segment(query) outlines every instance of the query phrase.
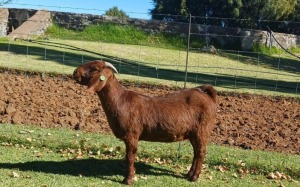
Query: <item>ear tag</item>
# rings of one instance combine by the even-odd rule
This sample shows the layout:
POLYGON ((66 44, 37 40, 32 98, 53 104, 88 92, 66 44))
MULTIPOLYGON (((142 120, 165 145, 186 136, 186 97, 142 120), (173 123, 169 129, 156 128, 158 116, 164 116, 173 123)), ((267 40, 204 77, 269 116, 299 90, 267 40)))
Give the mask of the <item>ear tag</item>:
POLYGON ((104 75, 101 75, 100 78, 101 81, 104 81, 106 79, 104 75))

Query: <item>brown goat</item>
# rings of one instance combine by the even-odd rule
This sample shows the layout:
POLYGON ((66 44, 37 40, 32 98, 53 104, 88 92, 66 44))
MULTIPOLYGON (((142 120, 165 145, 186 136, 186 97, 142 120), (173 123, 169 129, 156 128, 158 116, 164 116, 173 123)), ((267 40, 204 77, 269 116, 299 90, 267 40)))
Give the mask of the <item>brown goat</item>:
POLYGON ((95 60, 84 64, 78 67, 74 72, 73 77, 80 84, 88 86, 88 92, 96 93, 99 97, 111 128, 115 136, 124 141, 126 148, 126 159, 128 166, 128 172, 123 182, 126 184, 132 184, 135 172, 134 164, 137 152, 138 140, 165 142, 169 142, 180 141, 188 139, 191 143, 194 151, 194 156, 192 165, 187 175, 190 181, 196 181, 201 173, 202 165, 206 152, 206 146, 212 130, 214 127, 214 121, 216 117, 216 92, 212 86, 206 85, 194 88, 176 92, 162 96, 156 97, 145 96, 126 89, 122 86, 114 75, 117 71, 113 65, 107 62, 95 60))

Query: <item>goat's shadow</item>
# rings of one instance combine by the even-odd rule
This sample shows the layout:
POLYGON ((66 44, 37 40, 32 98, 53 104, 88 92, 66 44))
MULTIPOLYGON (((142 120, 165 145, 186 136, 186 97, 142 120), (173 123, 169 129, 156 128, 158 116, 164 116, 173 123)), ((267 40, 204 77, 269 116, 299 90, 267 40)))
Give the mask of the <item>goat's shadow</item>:
MULTIPOLYGON (((80 175, 84 177, 94 177, 102 179, 107 179, 108 176, 113 176, 118 175, 125 176, 126 172, 126 166, 124 160, 119 160, 107 159, 103 160, 95 159, 82 159, 80 160, 54 161, 35 161, 19 163, 0 163, 0 168, 11 169, 18 169, 21 171, 31 171, 47 173, 63 175, 79 176, 80 175)), ((140 174, 158 176, 170 176, 178 178, 183 178, 180 176, 175 174, 170 170, 165 169, 138 162, 135 163, 136 170, 136 174, 140 174)), ((117 182, 122 182, 113 179, 110 180, 117 182)))

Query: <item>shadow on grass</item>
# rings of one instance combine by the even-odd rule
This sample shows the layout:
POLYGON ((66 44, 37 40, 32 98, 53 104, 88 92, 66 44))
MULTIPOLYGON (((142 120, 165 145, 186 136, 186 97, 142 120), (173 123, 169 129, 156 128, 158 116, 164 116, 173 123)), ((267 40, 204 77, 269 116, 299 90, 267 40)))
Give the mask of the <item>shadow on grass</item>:
MULTIPOLYGON (((119 73, 141 77, 164 79, 165 80, 180 82, 185 80, 185 72, 183 71, 172 70, 165 67, 160 68, 153 65, 146 64, 142 62, 119 58, 87 50, 73 46, 54 42, 46 40, 44 41, 36 40, 32 40, 27 42, 30 42, 41 46, 22 45, 15 43, 0 43, 0 51, 8 51, 15 54, 22 55, 31 55, 38 56, 40 60, 50 60, 60 64, 71 66, 75 68, 84 62, 96 59, 101 59, 110 62, 118 69, 119 73), (69 50, 71 51, 64 51, 69 50)), ((199 84, 212 84, 212 85, 226 88, 239 89, 248 89, 270 91, 285 93, 298 94, 300 93, 300 83, 295 81, 293 82, 289 81, 281 80, 265 79, 253 77, 235 76, 234 73, 232 75, 218 74, 196 73, 190 72, 187 75, 187 82, 199 84)), ((300 64, 293 61, 287 66, 281 66, 281 70, 296 73, 294 72, 299 72, 300 64)), ((267 61, 260 61, 261 64, 266 63, 271 68, 276 68, 276 63, 274 63, 267 61)), ((239 55, 239 61, 243 63, 243 58, 239 55)), ((295 77, 296 81, 300 78, 295 77)))
MULTIPOLYGON (((125 176, 126 172, 126 166, 124 160, 111 160, 85 159, 80 160, 58 161, 36 161, 20 163, 0 163, 0 168, 11 169, 18 169, 22 171, 30 171, 47 173, 65 175, 79 176, 80 175, 84 177, 94 177, 98 178, 105 179, 110 176, 120 175, 125 176)), ((137 174, 142 174, 156 176, 165 176, 180 177, 172 172, 172 171, 164 169, 151 166, 147 164, 136 162, 135 165, 137 174)), ((114 181, 117 182, 123 182, 121 181, 114 181)))
POLYGON ((292 59, 280 57, 275 57, 268 55, 267 55, 260 53, 243 52, 239 51, 235 52, 231 51, 224 51, 226 52, 222 52, 222 56, 235 60, 237 60, 245 64, 257 65, 259 67, 265 67, 271 69, 287 72, 292 73, 299 73, 300 71, 300 63, 299 59, 292 59))

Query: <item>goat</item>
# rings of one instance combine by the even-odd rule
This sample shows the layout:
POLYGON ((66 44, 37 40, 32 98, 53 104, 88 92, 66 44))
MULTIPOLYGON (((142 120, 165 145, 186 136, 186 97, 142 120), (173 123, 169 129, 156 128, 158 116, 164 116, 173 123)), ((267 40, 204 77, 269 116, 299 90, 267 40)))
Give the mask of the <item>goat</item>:
POLYGON ((92 93, 96 93, 99 97, 110 127, 115 136, 124 141, 126 148, 127 175, 122 182, 130 186, 133 182, 135 171, 134 164, 137 152, 138 140, 162 142, 171 142, 180 141, 188 139, 191 143, 194 151, 194 156, 192 164, 187 176, 190 181, 197 181, 201 171, 206 152, 206 146, 212 130, 214 127, 214 121, 216 117, 216 101, 217 93, 211 85, 203 85, 198 87, 175 92, 162 96, 150 97, 125 89, 118 81, 114 73, 118 73, 115 67, 110 63, 98 60, 94 60, 83 64, 74 70, 73 77, 77 83, 87 86, 87 90, 92 93))

